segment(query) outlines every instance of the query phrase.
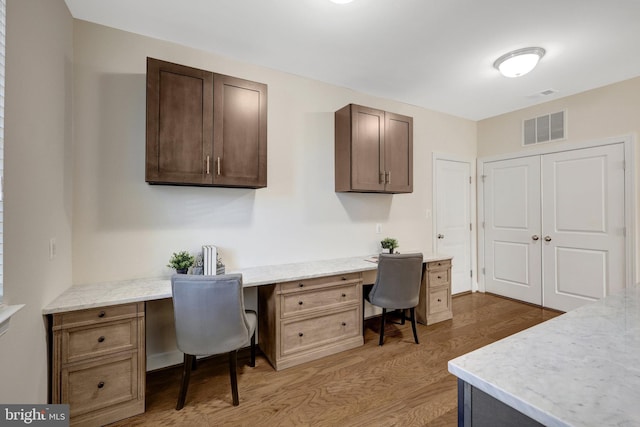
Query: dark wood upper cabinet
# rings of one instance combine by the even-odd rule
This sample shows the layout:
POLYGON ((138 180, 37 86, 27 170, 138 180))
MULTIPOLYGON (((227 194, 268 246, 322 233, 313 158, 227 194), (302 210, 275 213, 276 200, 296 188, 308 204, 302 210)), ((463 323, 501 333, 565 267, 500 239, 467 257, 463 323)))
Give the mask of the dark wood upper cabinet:
POLYGON ((169 184, 259 188, 267 186, 267 86, 262 84, 154 59, 147 57, 146 181, 153 184, 169 184))
POLYGON ((335 191, 345 192, 411 193, 413 188, 413 118, 357 105, 350 104, 335 112, 335 191))
POLYGON ((266 187, 267 179, 267 85, 219 74, 214 74, 214 144, 213 149, 216 166, 216 172, 214 176, 214 184, 226 186, 256 187, 266 187))

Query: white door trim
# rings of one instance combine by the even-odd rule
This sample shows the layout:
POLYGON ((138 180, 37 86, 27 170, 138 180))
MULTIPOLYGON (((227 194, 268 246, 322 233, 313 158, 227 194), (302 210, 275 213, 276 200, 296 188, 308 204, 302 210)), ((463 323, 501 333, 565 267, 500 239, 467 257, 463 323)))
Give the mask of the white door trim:
POLYGON ((436 164, 437 160, 443 160, 461 162, 469 164, 470 175, 471 181, 469 194, 470 220, 472 225, 471 236, 471 246, 470 251, 471 268, 473 273, 471 283, 471 291, 474 292, 478 291, 478 284, 479 272, 478 267, 477 244, 478 230, 477 221, 475 216, 477 195, 476 191, 477 185, 473 182, 477 174, 475 169, 476 163, 472 157, 467 157, 451 154, 436 152, 432 152, 432 207, 430 214, 432 221, 432 251, 436 253, 436 233, 437 227, 435 209, 437 204, 436 199, 436 164))
POLYGON ((561 152, 608 145, 620 143, 624 143, 625 159, 625 259, 626 270, 625 274, 626 280, 625 286, 630 286, 638 281, 636 275, 637 270, 636 251, 636 183, 634 179, 635 175, 635 139, 633 135, 626 135, 617 137, 605 138, 598 140, 582 142, 568 142, 533 148, 518 152, 477 158, 476 173, 477 187, 476 191, 478 204, 477 208, 478 240, 478 273, 477 278, 478 290, 482 292, 486 291, 483 271, 485 267, 484 256, 485 235, 483 225, 485 221, 484 214, 483 185, 482 174, 484 163, 499 160, 503 160, 561 152))

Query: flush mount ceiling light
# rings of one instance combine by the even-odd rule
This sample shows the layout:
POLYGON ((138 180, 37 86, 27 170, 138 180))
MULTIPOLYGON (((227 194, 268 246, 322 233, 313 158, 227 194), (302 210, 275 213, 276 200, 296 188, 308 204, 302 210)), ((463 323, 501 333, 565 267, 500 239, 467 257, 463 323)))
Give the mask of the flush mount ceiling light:
POLYGON ((494 67, 500 71, 500 73, 506 77, 518 77, 526 74, 533 70, 539 61, 545 54, 545 49, 538 47, 527 47, 529 48, 518 49, 503 55, 494 62, 494 67))

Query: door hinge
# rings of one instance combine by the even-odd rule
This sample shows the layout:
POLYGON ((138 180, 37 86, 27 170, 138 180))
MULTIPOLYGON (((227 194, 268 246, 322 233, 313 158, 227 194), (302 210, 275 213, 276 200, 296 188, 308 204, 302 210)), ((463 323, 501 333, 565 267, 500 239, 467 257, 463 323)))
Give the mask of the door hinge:
POLYGON ((471 232, 472 230, 472 223, 470 223, 470 228, 469 228, 471 232))
POLYGON ((469 184, 472 184, 472 178, 473 177, 469 176, 469 184))
POLYGON ((482 225, 483 230, 485 227, 485 223, 483 220, 482 225))
POLYGON ((487 176, 488 175, 483 175, 481 176, 482 182, 484 182, 487 176))
POLYGON ((483 266, 482 270, 482 274, 485 275, 485 269, 483 266))
POLYGON ((470 276, 472 279, 473 275, 473 270, 470 270, 470 276))

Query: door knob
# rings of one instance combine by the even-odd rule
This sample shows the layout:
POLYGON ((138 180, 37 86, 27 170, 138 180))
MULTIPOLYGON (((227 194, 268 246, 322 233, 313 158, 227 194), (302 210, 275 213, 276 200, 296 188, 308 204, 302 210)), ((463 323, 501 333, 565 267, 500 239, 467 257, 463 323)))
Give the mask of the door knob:
POLYGON ((438 234, 437 237, 439 239, 443 239, 444 237, 444 235, 442 234, 438 234))
POLYGON ((539 240, 539 236, 537 235, 532 235, 532 240, 536 241, 539 240))
POLYGON ((546 242, 550 242, 552 239, 551 237, 547 235, 547 236, 544 237, 544 239, 546 242))

